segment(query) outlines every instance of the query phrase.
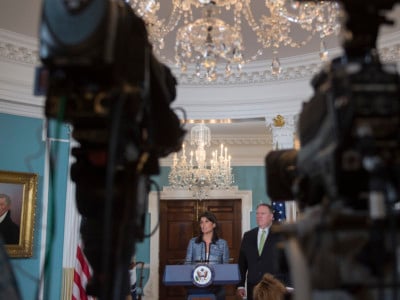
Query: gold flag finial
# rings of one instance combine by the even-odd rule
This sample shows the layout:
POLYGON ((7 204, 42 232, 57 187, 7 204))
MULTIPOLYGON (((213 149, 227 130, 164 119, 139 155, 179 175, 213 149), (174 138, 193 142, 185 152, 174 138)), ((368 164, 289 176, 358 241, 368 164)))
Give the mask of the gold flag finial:
POLYGON ((274 118, 273 119, 273 123, 275 127, 283 127, 285 124, 285 120, 283 116, 282 115, 278 115, 274 118))

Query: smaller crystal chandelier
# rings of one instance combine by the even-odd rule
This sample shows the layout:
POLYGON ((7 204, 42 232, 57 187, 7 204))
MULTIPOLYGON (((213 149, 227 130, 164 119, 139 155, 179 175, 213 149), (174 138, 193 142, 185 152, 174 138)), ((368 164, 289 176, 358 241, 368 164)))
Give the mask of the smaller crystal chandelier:
POLYGON ((207 164, 207 153, 205 148, 210 146, 211 140, 211 135, 210 130, 203 122, 194 126, 191 131, 191 140, 190 144, 196 147, 194 151, 190 151, 189 159, 186 153, 186 147, 184 143, 180 157, 175 153, 170 173, 168 177, 170 188, 174 190, 184 189, 193 191, 193 196, 200 200, 205 199, 208 195, 208 191, 216 189, 229 189, 234 181, 231 166, 231 157, 228 153, 228 149, 221 144, 219 149, 212 152, 209 164, 207 164))

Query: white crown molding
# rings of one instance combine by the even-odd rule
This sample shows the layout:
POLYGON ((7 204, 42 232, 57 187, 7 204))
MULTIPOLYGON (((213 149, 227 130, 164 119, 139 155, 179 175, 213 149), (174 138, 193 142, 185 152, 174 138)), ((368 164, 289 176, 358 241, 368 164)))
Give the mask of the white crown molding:
MULTIPOLYGON (((324 63, 319 58, 319 52, 315 52, 307 54, 284 58, 280 59, 282 68, 282 72, 276 76, 271 74, 269 67, 265 61, 258 61, 250 63, 244 66, 241 74, 225 78, 222 73, 215 82, 209 82, 196 76, 187 75, 192 73, 189 68, 188 74, 177 75, 179 83, 184 86, 200 86, 207 87, 211 86, 242 85, 249 85, 264 84, 270 82, 282 81, 307 78, 308 79, 316 74, 324 63)), ((400 61, 400 32, 396 32, 379 36, 377 43, 380 55, 382 61, 387 63, 400 61)), ((329 60, 342 54, 343 50, 340 48, 329 49, 329 60)), ((179 74, 178 69, 173 67, 174 74, 179 74)))
MULTIPOLYGON (((241 73, 226 78, 222 75, 218 76, 217 80, 209 82, 196 76, 189 75, 189 71, 185 74, 176 75, 180 85, 191 87, 195 86, 210 87, 218 86, 222 87, 231 86, 256 85, 268 83, 273 83, 277 81, 295 80, 296 79, 308 78, 314 75, 321 67, 322 63, 318 58, 318 53, 310 53, 312 54, 303 55, 287 58, 280 59, 282 70, 279 75, 272 75, 267 61, 258 61, 250 63, 244 66, 241 73)), ((179 74, 177 69, 173 68, 174 74, 179 74)))
POLYGON ((35 68, 39 63, 37 47, 38 43, 35 39, 19 34, 2 29, 0 29, 0 112, 17 115, 39 118, 43 118, 44 98, 35 96, 33 94, 35 68))
POLYGON ((35 66, 39 64, 38 47, 38 41, 33 38, 13 32, 5 30, 0 28, 0 59, 10 61, 21 64, 26 64, 35 66))
MULTIPOLYGON (((265 134, 242 135, 227 135, 213 134, 211 143, 211 147, 218 147, 222 144, 229 146, 237 145, 240 146, 252 145, 261 146, 266 146, 271 143, 271 139, 265 134)), ((184 141, 186 144, 190 144, 190 134, 188 133, 185 137, 184 141)))
POLYGON ((262 117, 269 113, 273 115, 280 114, 295 114, 300 111, 302 102, 309 99, 313 93, 309 80, 304 79, 298 80, 279 81, 278 82, 255 85, 229 86, 229 89, 218 86, 202 87, 201 86, 193 87, 182 86, 178 88, 177 99, 172 103, 173 107, 184 107, 188 119, 218 119, 241 118, 253 118, 262 117))
MULTIPOLYGON (((282 73, 276 78, 266 71, 265 62, 254 62, 247 65, 240 78, 234 77, 228 80, 220 80, 211 83, 180 80, 177 90, 177 98, 173 103, 174 107, 184 106, 189 119, 236 118, 251 118, 263 116, 267 113, 273 114, 295 114, 300 111, 302 102, 310 98, 313 92, 309 82, 313 75, 320 70, 321 63, 317 52, 305 55, 281 59, 282 73)), ((37 97, 33 95, 34 70, 40 63, 38 56, 38 43, 36 39, 2 29, 0 29, 0 65, 1 69, 0 78, 0 111, 8 113, 43 118, 44 97, 37 97)), ((400 32, 395 32, 379 38, 378 43, 382 61, 400 63, 400 32)), ((336 56, 341 53, 341 49, 330 49, 331 56, 336 56)))
POLYGON ((220 144, 229 145, 259 145, 264 146, 268 144, 270 142, 267 136, 263 134, 258 134, 260 135, 249 135, 243 136, 237 135, 233 136, 213 135, 213 140, 212 138, 211 145, 214 146, 219 146, 220 144))
MULTIPOLYGON (((252 62, 244 66, 246 71, 242 72, 241 76, 232 76, 228 79, 221 76, 219 80, 211 82, 201 80, 196 77, 191 79, 189 75, 181 75, 180 85, 193 85, 197 86, 224 85, 228 84, 233 85, 252 84, 291 79, 303 78, 312 76, 321 67, 321 63, 318 52, 314 52, 308 54, 284 58, 280 59, 283 69, 281 74, 277 76, 271 75, 270 71, 266 69, 266 63, 261 61, 252 62)), ((40 62, 38 55, 38 40, 34 38, 0 28, 0 59, 5 58, 20 63, 26 63, 36 65, 40 62)), ((378 49, 382 56, 382 61, 389 62, 400 61, 400 55, 399 50, 400 48, 400 31, 378 37, 378 49), (385 56, 386 53, 391 55, 385 56)), ((341 48, 334 48, 329 50, 331 59, 343 52, 341 48)), ((171 69, 177 74, 178 70, 175 66, 171 69)))

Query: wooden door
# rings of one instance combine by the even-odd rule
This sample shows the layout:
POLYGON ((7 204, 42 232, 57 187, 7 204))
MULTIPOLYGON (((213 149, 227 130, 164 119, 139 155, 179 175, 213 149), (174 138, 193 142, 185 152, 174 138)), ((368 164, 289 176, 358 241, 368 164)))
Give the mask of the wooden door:
MULTIPOLYGON (((224 239, 228 242, 231 258, 230 263, 237 263, 238 256, 242 234, 241 229, 241 199, 223 199, 219 200, 162 200, 160 209, 161 213, 160 228, 160 239, 159 243, 160 247, 159 268, 160 279, 159 286, 159 299, 168 300, 185 300, 185 291, 183 287, 165 287, 162 282, 162 275, 167 264, 180 264, 184 263, 188 243, 191 238, 199 234, 199 230, 198 217, 203 211, 208 210, 214 213, 220 226, 220 237, 224 239)), ((226 286, 227 295, 226 299, 231 300, 235 299, 236 286, 226 286)))

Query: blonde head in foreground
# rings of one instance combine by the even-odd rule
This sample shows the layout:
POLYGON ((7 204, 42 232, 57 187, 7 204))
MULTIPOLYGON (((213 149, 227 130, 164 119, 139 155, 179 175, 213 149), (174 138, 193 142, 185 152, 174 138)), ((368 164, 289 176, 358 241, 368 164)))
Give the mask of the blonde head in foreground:
POLYGON ((266 273, 263 277, 261 281, 254 287, 253 294, 253 299, 256 300, 283 300, 285 296, 286 292, 286 288, 285 287, 280 281, 270 274, 266 273))

